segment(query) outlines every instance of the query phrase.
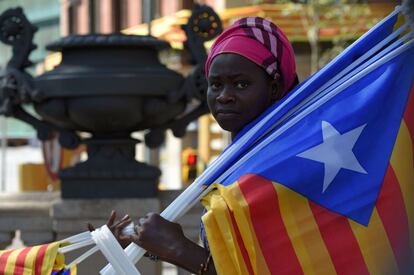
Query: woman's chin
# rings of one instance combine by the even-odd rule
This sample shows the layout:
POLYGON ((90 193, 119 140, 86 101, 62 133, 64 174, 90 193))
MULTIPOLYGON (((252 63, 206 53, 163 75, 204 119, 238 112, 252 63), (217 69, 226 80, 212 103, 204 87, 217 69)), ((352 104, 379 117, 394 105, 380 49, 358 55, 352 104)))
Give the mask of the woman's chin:
POLYGON ((235 121, 234 120, 230 120, 220 119, 221 120, 217 120, 217 122, 222 129, 229 132, 233 133, 237 133, 242 127, 237 124, 239 123, 235 123, 235 121))

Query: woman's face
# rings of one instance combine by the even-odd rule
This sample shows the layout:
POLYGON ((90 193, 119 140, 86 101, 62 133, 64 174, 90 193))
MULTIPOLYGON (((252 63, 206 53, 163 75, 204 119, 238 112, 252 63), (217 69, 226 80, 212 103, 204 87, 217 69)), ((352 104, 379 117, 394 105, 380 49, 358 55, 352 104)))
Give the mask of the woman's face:
POLYGON ((257 65, 249 60, 237 54, 221 54, 215 57, 210 67, 208 82, 207 101, 211 112, 218 123, 223 129, 231 132, 233 136, 239 132, 244 126, 255 118, 274 102, 276 101, 278 88, 276 80, 271 79, 265 71, 257 65))

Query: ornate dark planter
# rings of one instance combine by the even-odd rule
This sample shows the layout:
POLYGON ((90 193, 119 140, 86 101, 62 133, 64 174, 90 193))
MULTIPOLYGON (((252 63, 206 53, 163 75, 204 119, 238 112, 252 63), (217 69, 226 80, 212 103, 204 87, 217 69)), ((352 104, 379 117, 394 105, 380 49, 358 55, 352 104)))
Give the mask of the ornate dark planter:
POLYGON ((49 50, 62 52, 62 62, 54 69, 35 78, 26 73, 25 69, 31 64, 27 57, 35 46, 31 43, 36 28, 29 23, 20 8, 8 10, 0 16, 0 41, 13 46, 13 56, 1 76, 0 93, 0 114, 15 117, 33 125, 36 129, 41 140, 49 139, 52 131, 58 131, 61 145, 68 148, 74 148, 84 142, 87 146, 88 160, 61 171, 59 175, 62 183, 62 198, 104 198, 147 197, 155 196, 160 172, 159 168, 135 161, 135 145, 139 140, 131 138, 131 132, 146 130, 145 141, 147 146, 154 148, 162 144, 166 129, 171 129, 176 137, 184 136, 188 123, 208 111, 204 98, 206 87, 203 68, 206 56, 203 46, 204 41, 212 38, 222 30, 220 20, 213 10, 205 6, 196 6, 188 24, 184 26, 187 36, 186 48, 190 51, 195 67, 193 73, 186 78, 162 65, 158 58, 159 51, 171 47, 168 43, 149 36, 135 36, 118 34, 104 35, 68 36, 48 46, 49 50), (21 105, 25 103, 31 103, 42 120, 37 119, 25 112, 21 105), (77 132, 89 132, 92 138, 81 140, 77 132), (189 102, 198 102, 189 112, 189 102))

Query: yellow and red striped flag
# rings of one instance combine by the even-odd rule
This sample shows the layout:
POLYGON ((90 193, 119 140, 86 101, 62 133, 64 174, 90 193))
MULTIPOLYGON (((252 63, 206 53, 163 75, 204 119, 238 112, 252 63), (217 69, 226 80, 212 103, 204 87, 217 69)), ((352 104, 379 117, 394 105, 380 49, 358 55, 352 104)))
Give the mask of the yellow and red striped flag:
MULTIPOLYGON (((213 190, 202 200, 207 212, 202 218, 208 242, 218 274, 346 274, 359 275, 414 274, 414 77, 414 47, 412 39, 383 54, 388 58, 374 68, 375 60, 356 69, 363 73, 366 67, 373 68, 330 99, 322 103, 282 133, 279 129, 284 125, 276 127, 267 133, 264 140, 276 133, 277 137, 266 142, 260 141, 246 151, 239 161, 228 168, 215 184, 213 190)), ((366 41, 353 49, 361 54, 349 51, 343 60, 354 60, 370 49, 369 43, 377 39, 374 45, 382 41, 381 35, 388 32, 383 29, 377 29, 365 37, 366 41)), ((383 24, 390 32, 395 27, 397 15, 383 24)))
POLYGON ((18 249, 0 251, 0 275, 50 275, 55 274, 76 275, 76 266, 66 270, 64 263, 64 258, 63 254, 58 253, 58 249, 60 246, 60 242, 53 242, 53 243, 18 249))

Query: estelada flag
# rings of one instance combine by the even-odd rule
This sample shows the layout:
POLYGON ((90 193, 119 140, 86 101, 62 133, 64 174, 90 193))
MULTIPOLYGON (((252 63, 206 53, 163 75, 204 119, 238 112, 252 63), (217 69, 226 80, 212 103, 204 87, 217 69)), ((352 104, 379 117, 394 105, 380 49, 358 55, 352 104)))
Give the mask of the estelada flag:
POLYGON ((59 275, 76 275, 76 266, 69 269, 66 269, 64 262, 64 258, 63 254, 58 253, 58 249, 60 246, 60 242, 52 242, 54 243, 16 249, 0 251, 0 275, 59 275))
MULTIPOLYGON (((413 159, 414 131, 414 46, 369 73, 310 113, 271 142, 255 151, 254 145, 250 150, 255 155, 244 162, 222 181, 215 184, 216 188, 202 200, 207 212, 202 218, 215 266, 218 274, 414 274, 414 163, 413 159)), ((377 37, 368 37, 367 44, 369 50, 369 40, 377 37)))

